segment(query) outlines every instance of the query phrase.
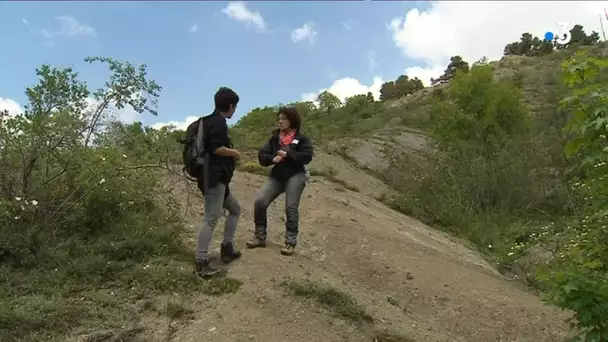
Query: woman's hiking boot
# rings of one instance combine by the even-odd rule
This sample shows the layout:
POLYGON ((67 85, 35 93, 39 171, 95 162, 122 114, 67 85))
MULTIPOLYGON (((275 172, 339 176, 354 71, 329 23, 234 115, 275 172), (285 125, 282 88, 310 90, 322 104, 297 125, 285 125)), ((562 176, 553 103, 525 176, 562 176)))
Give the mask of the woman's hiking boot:
POLYGON ((262 248, 266 246, 266 241, 254 237, 254 238, 246 242, 246 246, 251 249, 258 248, 262 248))
POLYGON ((205 278, 210 278, 219 275, 220 272, 221 271, 211 266, 209 260, 204 260, 202 261, 196 261, 195 270, 196 274, 201 277, 207 279, 205 278))
POLYGON ((294 253, 295 245, 289 244, 287 244, 287 242, 281 250, 281 254, 283 255, 290 256, 294 253))
POLYGON ((225 245, 221 244, 221 261, 227 264, 241 257, 241 252, 235 249, 233 245, 233 243, 229 243, 225 245))

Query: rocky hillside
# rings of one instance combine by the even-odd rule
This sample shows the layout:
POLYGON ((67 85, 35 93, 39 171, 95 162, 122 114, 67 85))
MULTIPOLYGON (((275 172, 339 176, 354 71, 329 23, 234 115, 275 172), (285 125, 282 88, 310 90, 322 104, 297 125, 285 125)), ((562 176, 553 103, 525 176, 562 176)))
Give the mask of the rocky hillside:
MULTIPOLYGON (((153 324, 162 328, 155 336, 171 336, 172 341, 269 341, 438 341, 558 341, 567 335, 566 313, 544 304, 534 295, 526 291, 516 282, 506 280, 478 253, 466 247, 465 243, 392 210, 372 197, 376 190, 368 186, 377 182, 372 176, 361 176, 348 179, 360 192, 350 190, 340 184, 317 177, 306 190, 301 208, 301 238, 297 253, 291 259, 278 254, 284 228, 282 195, 269 208, 270 246, 262 250, 245 250, 243 258, 228 268, 230 276, 244 283, 236 294, 222 297, 197 296, 186 306, 194 312, 185 320, 172 321, 167 318, 164 324, 153 324)), ((243 206, 236 243, 241 247, 252 232, 252 204, 265 177, 246 173, 237 173, 233 191, 243 206)), ((190 214, 187 219, 192 230, 188 237, 190 245, 194 245, 194 231, 200 227, 202 217, 200 196, 193 192, 190 214)), ((176 180, 175 192, 186 204, 184 183, 176 180)), ((357 174, 358 170, 341 163, 345 174, 357 174)), ((221 234, 217 233, 215 243, 217 247, 221 234)))
MULTIPOLYGON (((357 96, 340 105, 322 100, 332 97, 324 93, 317 107, 310 103, 296 103, 305 121, 305 129, 314 139, 321 158, 340 157, 359 172, 374 176, 386 185, 385 194, 370 194, 389 206, 438 228, 470 241, 501 273, 541 291, 554 291, 551 298, 564 307, 576 309, 583 319, 592 308, 577 308, 579 300, 591 300, 597 294, 582 291, 570 298, 569 290, 578 281, 577 261, 566 256, 576 255, 577 241, 588 232, 585 215, 580 211, 588 197, 577 186, 577 180, 586 177, 579 159, 564 153, 572 138, 583 131, 567 131, 574 113, 581 115, 581 107, 571 107, 572 96, 580 97, 587 93, 572 91, 588 83, 597 88, 608 76, 601 67, 608 50, 606 43, 583 47, 576 46, 540 54, 509 55, 495 62, 482 61, 451 76, 449 82, 414 92, 392 100, 370 101, 368 96, 357 96), (561 267, 573 267, 569 284, 563 285, 561 267), (597 83, 577 79, 583 74, 571 71, 596 67, 585 76, 597 83), (579 227, 584 233, 578 233, 571 225, 579 227)), ((232 129, 236 138, 244 147, 259 146, 273 124, 276 106, 253 110, 232 129)), ((338 181, 356 191, 360 191, 343 169, 325 165, 322 175, 328 180, 338 181)), ((580 325, 594 326, 593 320, 580 325)), ((586 240, 580 240, 585 244, 594 244, 586 240)))

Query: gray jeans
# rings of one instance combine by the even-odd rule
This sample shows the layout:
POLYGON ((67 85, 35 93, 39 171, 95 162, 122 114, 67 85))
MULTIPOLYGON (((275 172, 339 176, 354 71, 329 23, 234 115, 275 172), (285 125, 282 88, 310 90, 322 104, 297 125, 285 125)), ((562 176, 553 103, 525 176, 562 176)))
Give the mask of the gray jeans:
POLYGON ((267 236, 267 208, 281 193, 285 192, 286 233, 285 236, 285 243, 296 246, 297 242, 299 219, 299 205, 302 193, 306 185, 307 178, 305 173, 298 173, 290 178, 284 185, 270 177, 261 190, 258 198, 255 202, 254 209, 255 237, 261 240, 265 240, 267 236))
POLYGON ((238 222, 240 215, 240 205, 231 193, 225 199, 226 186, 221 183, 209 189, 204 193, 204 205, 205 211, 204 215, 203 226, 198 234, 196 252, 196 261, 202 261, 208 259, 208 250, 216 224, 222 214, 222 208, 227 210, 228 214, 225 222, 223 242, 224 245, 232 242, 236 231, 238 222))

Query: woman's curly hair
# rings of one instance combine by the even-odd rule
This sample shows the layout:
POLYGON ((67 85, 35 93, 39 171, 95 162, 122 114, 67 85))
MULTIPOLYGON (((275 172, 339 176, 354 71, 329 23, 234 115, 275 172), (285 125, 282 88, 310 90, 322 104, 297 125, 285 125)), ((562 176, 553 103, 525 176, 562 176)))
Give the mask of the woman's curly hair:
POLYGON ((301 117, 295 107, 281 107, 278 111, 277 116, 281 115, 282 114, 289 120, 291 129, 299 130, 301 126, 301 117))

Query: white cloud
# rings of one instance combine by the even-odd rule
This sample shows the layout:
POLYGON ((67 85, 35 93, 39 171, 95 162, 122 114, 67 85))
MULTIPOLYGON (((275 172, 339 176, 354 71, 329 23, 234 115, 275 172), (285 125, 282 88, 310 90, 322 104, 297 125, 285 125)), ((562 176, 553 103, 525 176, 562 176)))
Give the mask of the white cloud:
POLYGON ((505 44, 518 40, 522 33, 527 32, 542 38, 547 31, 557 32, 556 21, 568 21, 571 25, 582 24, 588 34, 594 30, 601 33, 598 15, 603 13, 604 4, 597 2, 578 1, 574 2, 561 1, 557 2, 485 2, 481 1, 473 2, 442 1, 433 3, 428 10, 421 12, 417 9, 409 10, 405 16, 393 19, 388 26, 394 41, 405 57, 422 61, 423 65, 406 69, 406 75, 417 76, 427 83, 430 77, 440 76, 447 65, 451 56, 460 55, 470 63, 474 62, 485 56, 492 60, 501 58, 505 44))
POLYGON ((199 28, 198 25, 199 24, 195 24, 191 26, 190 31, 192 33, 193 33, 197 32, 199 28))
POLYGON ((168 126, 174 126, 176 129, 181 130, 185 130, 188 126, 189 125, 196 120, 199 119, 199 116, 189 116, 184 119, 185 120, 179 121, 175 121, 161 122, 151 125, 152 128, 157 129, 168 126))
POLYGON ((291 33, 291 38, 294 43, 300 42, 307 39, 310 44, 314 44, 318 37, 318 33, 314 27, 314 23, 308 22, 302 26, 293 30, 291 33))
POLYGON ((2 97, 0 97, 0 111, 8 110, 10 116, 21 114, 23 111, 22 107, 15 101, 8 98, 2 97))
POLYGON ((253 25, 258 32, 264 32, 266 29, 266 24, 262 16, 259 12, 253 12, 248 9, 243 1, 239 1, 235 2, 230 2, 221 12, 225 14, 231 18, 237 21, 246 23, 248 25, 253 25))
POLYGON ((97 33, 95 29, 87 25, 80 23, 78 20, 71 16, 56 16, 55 18, 59 25, 59 29, 54 31, 43 29, 42 33, 46 38, 50 38, 56 36, 67 36, 71 37, 82 36, 96 37, 97 33))
POLYGON ((336 81, 328 88, 319 90, 318 92, 303 93, 301 97, 303 101, 315 101, 318 94, 326 90, 335 95, 343 102, 348 97, 361 94, 366 94, 370 91, 377 101, 379 98, 381 85, 385 82, 379 77, 375 77, 372 84, 368 86, 362 84, 356 79, 346 77, 348 78, 343 78, 336 81))

